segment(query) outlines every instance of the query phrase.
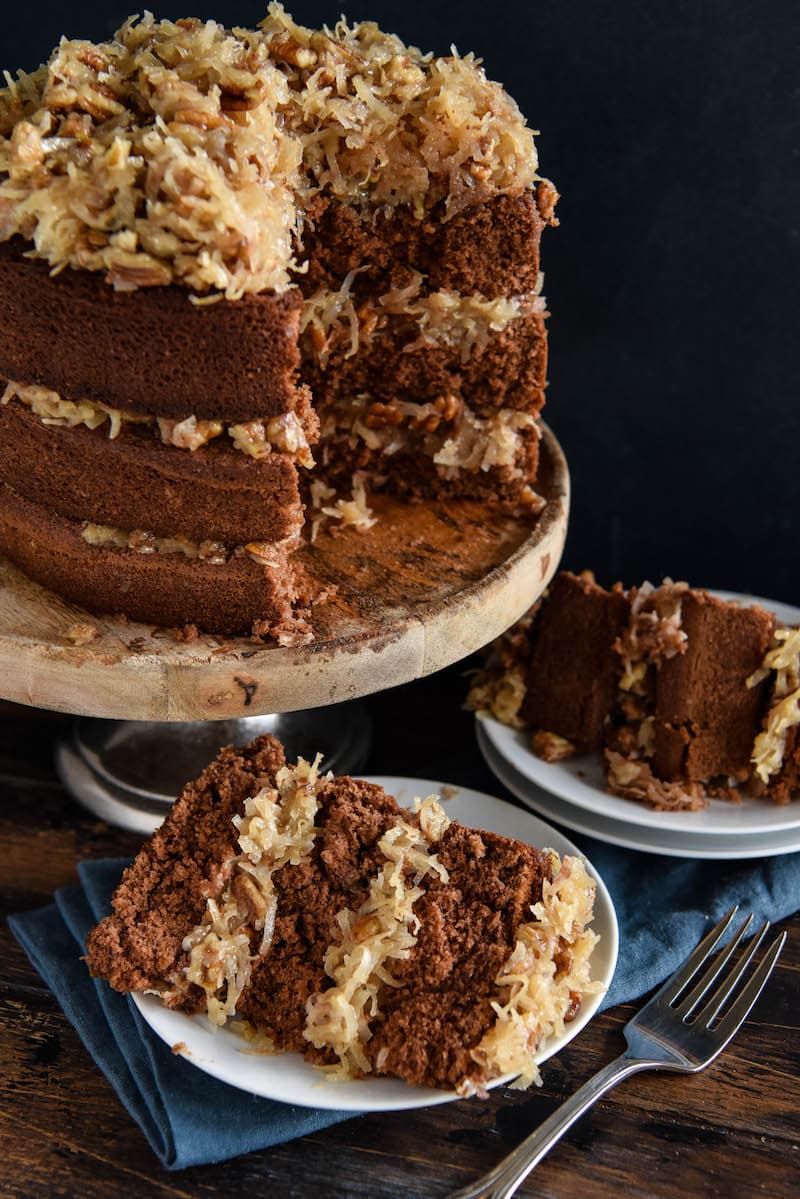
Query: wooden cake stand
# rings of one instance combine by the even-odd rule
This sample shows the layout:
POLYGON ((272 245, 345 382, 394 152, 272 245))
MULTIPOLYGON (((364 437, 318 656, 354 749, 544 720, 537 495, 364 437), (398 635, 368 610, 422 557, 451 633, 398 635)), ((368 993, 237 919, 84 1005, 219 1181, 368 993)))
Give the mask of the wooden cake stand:
MULTIPOLYGON (((425 676, 467 656, 509 627, 540 595, 557 569, 566 534, 569 502, 569 473, 561 447, 545 426, 537 488, 547 504, 536 520, 500 515, 484 502, 459 500, 407 502, 380 495, 370 501, 378 520, 371 530, 325 528, 300 554, 301 568, 324 598, 312 608, 313 643, 297 647, 276 647, 251 638, 220 638, 202 635, 181 641, 175 631, 86 613, 32 582, 0 558, 0 695, 12 701, 103 720, 78 722, 77 741, 63 750, 61 765, 68 787, 97 811, 99 801, 86 795, 88 771, 97 785, 136 793, 147 807, 170 796, 228 740, 243 741, 266 727, 277 728, 274 715, 334 705, 425 676), (146 767, 148 780, 156 772, 158 783, 143 782, 135 775, 146 767), (163 722, 184 722, 180 729, 163 722)), ((324 715, 332 750, 364 742, 351 706, 346 706, 338 728, 333 709, 324 715)), ((132 825, 105 805, 102 816, 132 825)), ((352 761, 335 761, 336 769, 353 768, 352 761)))

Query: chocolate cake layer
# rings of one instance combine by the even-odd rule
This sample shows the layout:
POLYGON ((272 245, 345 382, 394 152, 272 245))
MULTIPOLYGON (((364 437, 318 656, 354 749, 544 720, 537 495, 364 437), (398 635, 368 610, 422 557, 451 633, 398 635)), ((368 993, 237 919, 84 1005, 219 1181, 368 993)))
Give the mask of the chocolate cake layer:
POLYGON ((422 402, 451 397, 464 398, 476 413, 490 413, 500 408, 514 408, 537 414, 544 405, 547 362, 547 340, 544 313, 533 313, 514 320, 502 331, 489 333, 484 347, 476 344, 464 355, 458 345, 420 343, 420 325, 410 316, 385 316, 383 325, 370 337, 360 337, 357 352, 352 354, 348 336, 332 346, 324 368, 314 352, 307 333, 301 338, 303 380, 310 384, 321 413, 330 404, 364 393, 387 404, 394 400, 422 402))
MULTIPOLYGON (((147 840, 125 873, 112 899, 112 914, 91 931, 87 940, 88 960, 93 973, 106 978, 116 989, 126 991, 153 988, 175 968, 186 931, 200 922, 209 896, 218 890, 225 867, 237 852, 237 831, 231 819, 242 811, 245 799, 264 787, 274 786, 276 771, 286 763, 283 748, 274 737, 266 735, 241 748, 226 747, 200 776, 185 786, 161 827, 147 840)), ((194 988, 184 1006, 199 1011, 206 1000, 201 988, 194 988)))
POLYGON ((226 634, 248 633, 257 621, 261 631, 283 641, 299 639, 294 607, 295 587, 288 549, 274 551, 275 565, 267 569, 245 554, 217 564, 194 560, 179 553, 142 553, 132 550, 89 545, 82 536, 82 525, 58 516, 20 496, 5 484, 0 487, 0 551, 35 581, 95 613, 107 616, 122 612, 132 619, 157 625, 178 626, 193 624, 204 631, 226 634))
POLYGON ((461 212, 446 222, 438 209, 418 218, 406 207, 392 209, 350 206, 322 194, 310 203, 303 232, 301 256, 308 260, 308 273, 296 279, 306 296, 321 288, 338 288, 350 271, 359 270, 354 291, 377 294, 408 285, 413 270, 426 275, 430 290, 448 290, 494 298, 534 292, 539 274, 539 244, 544 225, 554 222, 553 209, 556 194, 552 184, 541 182, 538 187, 519 196, 501 195, 461 212))
POLYGON ((0 245, 0 373, 19 382, 43 385, 70 399, 84 398, 122 409, 181 420, 193 414, 199 418, 245 421, 294 410, 297 403, 298 331, 301 296, 293 289, 278 297, 267 293, 246 295, 239 300, 197 305, 190 302, 188 291, 178 286, 145 288, 128 292, 114 291, 100 273, 67 269, 52 278, 46 263, 23 257, 27 244, 17 239, 0 245))
POLYGON ((257 461, 233 447, 228 438, 220 438, 194 452, 165 445, 151 429, 126 424, 116 438, 109 438, 106 425, 95 429, 47 424, 16 399, 0 407, 0 480, 34 503, 47 507, 73 521, 89 521, 129 530, 142 529, 164 537, 181 535, 196 541, 219 540, 232 547, 254 541, 279 541, 300 531, 303 519, 296 466, 288 455, 276 453, 257 461))
POLYGON ((765 683, 749 688, 746 681, 760 668, 771 641, 776 618, 757 606, 740 608, 701 591, 689 591, 683 599, 681 624, 687 639, 685 652, 662 662, 656 678, 653 769, 662 778, 701 782, 722 775, 744 778, 751 772, 750 759, 768 695, 765 683))
POLYGON ((557 734, 582 748, 596 748, 602 746, 605 722, 614 709, 620 662, 612 647, 628 622, 630 604, 620 585, 608 592, 590 579, 561 571, 554 581, 539 614, 522 715, 530 726, 557 734))

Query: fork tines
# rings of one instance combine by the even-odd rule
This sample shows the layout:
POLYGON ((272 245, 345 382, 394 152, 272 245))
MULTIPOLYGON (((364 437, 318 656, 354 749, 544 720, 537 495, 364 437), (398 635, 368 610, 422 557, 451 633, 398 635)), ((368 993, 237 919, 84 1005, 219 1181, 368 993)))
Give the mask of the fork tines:
POLYGON ((737 949, 750 930, 753 920, 752 913, 746 917, 727 945, 715 954, 732 924, 738 909, 737 904, 706 934, 683 964, 660 989, 650 1002, 671 1008, 682 1020, 708 1028, 717 1021, 714 1030, 724 1035, 727 1027, 734 1031, 746 1016, 755 1002, 780 953, 786 938, 785 932, 776 938, 729 1010, 719 1019, 723 1009, 748 969, 770 926, 769 920, 764 922, 736 963, 702 1008, 697 1009, 716 981, 731 963, 737 949), (700 975, 703 966, 709 967, 700 975))

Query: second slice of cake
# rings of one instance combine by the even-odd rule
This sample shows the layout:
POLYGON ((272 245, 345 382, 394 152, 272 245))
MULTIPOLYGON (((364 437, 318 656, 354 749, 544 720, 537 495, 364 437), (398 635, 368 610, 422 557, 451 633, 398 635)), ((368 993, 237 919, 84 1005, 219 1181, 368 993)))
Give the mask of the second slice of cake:
POLYGON ((324 777, 307 761, 288 767, 278 742, 266 736, 239 751, 225 750, 197 781, 187 786, 165 822, 129 867, 113 899, 113 912, 90 935, 87 946, 90 969, 119 990, 156 992, 168 1006, 223 1022, 233 1017, 260 1050, 299 1052, 337 1079, 384 1075, 473 1095, 495 1077, 511 1074, 528 1083, 536 1077, 537 1048, 575 1016, 591 986, 589 958, 597 937, 589 930, 595 887, 581 860, 457 824, 431 796, 407 812, 378 786, 348 778, 324 777))

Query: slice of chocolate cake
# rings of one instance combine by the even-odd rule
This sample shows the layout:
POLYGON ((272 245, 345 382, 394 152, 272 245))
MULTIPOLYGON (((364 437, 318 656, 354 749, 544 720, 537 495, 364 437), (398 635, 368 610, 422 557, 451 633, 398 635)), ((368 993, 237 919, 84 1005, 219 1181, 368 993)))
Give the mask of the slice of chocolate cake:
POLYGON ((385 1075, 473 1095, 500 1075, 515 1074, 526 1084, 535 1079, 537 1046, 574 1016, 590 986, 589 957, 597 938, 588 929, 595 889, 581 861, 451 822, 434 796, 417 802, 415 812, 405 811, 378 786, 348 778, 321 777, 316 764, 286 766, 279 743, 267 736, 241 750, 226 749, 196 782, 187 786, 165 821, 129 867, 113 899, 112 913, 91 932, 87 944, 89 969, 120 991, 155 991, 169 1006, 222 1023, 229 1019, 262 1050, 300 1052, 336 1079, 385 1075))
POLYGON ((469 705, 515 727, 530 729, 533 752, 551 762, 580 750, 604 749, 609 787, 614 793, 662 809, 694 809, 706 806, 709 796, 737 799, 737 787, 784 802, 800 788, 800 772, 797 730, 800 725, 800 632, 776 626, 775 617, 757 605, 743 606, 667 579, 659 588, 646 583, 625 593, 619 583, 607 592, 590 577, 560 573, 532 618, 493 650, 471 689, 469 705))

